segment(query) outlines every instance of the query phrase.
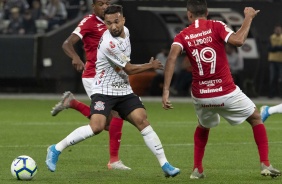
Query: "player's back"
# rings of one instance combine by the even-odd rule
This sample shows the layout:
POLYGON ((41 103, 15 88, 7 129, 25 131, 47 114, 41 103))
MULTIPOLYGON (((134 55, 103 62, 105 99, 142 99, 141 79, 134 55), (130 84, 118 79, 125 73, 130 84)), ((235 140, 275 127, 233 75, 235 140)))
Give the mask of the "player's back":
POLYGON ((175 37, 175 42, 180 42, 186 52, 189 59, 193 68, 192 73, 193 75, 192 92, 195 97, 206 98, 224 95, 229 93, 235 89, 235 85, 232 78, 228 64, 225 49, 225 43, 233 32, 223 22, 211 20, 199 19, 186 28, 179 34, 175 37))

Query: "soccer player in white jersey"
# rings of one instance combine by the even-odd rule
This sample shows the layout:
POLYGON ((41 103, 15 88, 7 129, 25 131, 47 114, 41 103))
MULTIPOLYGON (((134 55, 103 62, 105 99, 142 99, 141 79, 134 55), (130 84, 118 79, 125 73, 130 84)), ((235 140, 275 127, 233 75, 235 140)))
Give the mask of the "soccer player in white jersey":
POLYGON ((128 29, 124 27, 125 19, 123 15, 122 7, 118 5, 110 5, 105 11, 105 19, 104 21, 108 30, 104 32, 99 44, 97 57, 95 81, 92 89, 91 102, 91 117, 89 125, 80 127, 75 130, 57 144, 49 147, 47 152, 46 163, 49 170, 54 171, 60 154, 66 147, 70 146, 100 133, 109 122, 111 114, 111 110, 116 110, 122 118, 134 125, 141 133, 147 146, 157 158, 162 169, 166 177, 173 177, 179 174, 180 170, 172 166, 167 160, 160 140, 147 119, 146 111, 139 97, 134 94, 130 85, 128 75, 132 75, 153 69, 163 69, 163 66, 159 60, 150 59, 149 63, 141 64, 131 64, 130 61, 131 48, 128 29))
POLYGON ((243 45, 246 39, 253 19, 260 10, 255 10, 251 7, 246 7, 244 11, 245 17, 241 28, 235 33, 222 22, 213 20, 207 20, 208 11, 206 0, 188 0, 187 5, 187 14, 188 18, 191 23, 188 27, 183 29, 180 33, 176 35, 172 44, 165 68, 165 77, 162 100, 163 102, 163 108, 167 110, 173 108, 169 98, 169 89, 175 65, 176 59, 182 51, 186 51, 186 54, 189 59, 192 66, 192 73, 193 77, 192 88, 192 96, 194 105, 198 119, 198 125, 195 131, 194 138, 194 165, 192 174, 190 176, 191 179, 205 178, 202 162, 210 128, 217 126, 220 121, 220 116, 232 125, 240 124, 246 120, 252 127, 255 141, 257 145, 260 158, 261 170, 261 175, 275 177, 281 175, 280 171, 273 168, 268 159, 268 143, 267 134, 264 125, 261 120, 259 112, 253 102, 234 84, 228 64, 224 48, 225 41, 238 47, 243 45))
MULTIPOLYGON (((89 98, 91 99, 91 87, 94 83, 94 77, 96 73, 97 48, 99 44, 100 39, 105 31, 107 30, 106 26, 103 21, 104 17, 104 11, 110 4, 110 0, 93 0, 92 9, 93 7, 93 14, 86 15, 80 22, 72 33, 64 42, 62 46, 64 51, 72 60, 72 64, 75 69, 80 72, 83 71, 82 76, 82 80, 84 88, 89 98), (79 41, 80 39, 83 43, 83 45, 86 56, 86 60, 85 65, 77 53, 74 47, 79 41)), ((123 163, 119 158, 119 151, 121 140, 122 133, 123 121, 116 112, 112 111, 113 116, 109 127, 106 127, 109 133, 109 151, 110 159, 107 165, 108 169, 131 170, 131 168, 127 167, 123 163)), ((74 109, 79 112, 86 117, 90 119, 90 107, 82 102, 78 101, 70 91, 68 91, 63 94, 61 101, 54 106, 51 112, 52 116, 56 116, 60 111, 67 109, 74 109)))
POLYGON ((281 115, 282 111, 282 103, 277 105, 271 106, 263 105, 260 109, 261 118, 264 123, 270 115, 280 113, 281 115))

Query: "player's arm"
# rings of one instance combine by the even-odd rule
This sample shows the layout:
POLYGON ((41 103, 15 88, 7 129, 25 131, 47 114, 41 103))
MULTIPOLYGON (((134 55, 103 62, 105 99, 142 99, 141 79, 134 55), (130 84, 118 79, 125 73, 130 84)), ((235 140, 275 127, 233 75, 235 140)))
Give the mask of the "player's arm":
POLYGON ((260 10, 255 10, 251 7, 246 7, 244 11, 245 17, 243 22, 240 28, 236 33, 231 35, 228 40, 228 44, 229 43, 238 47, 242 46, 244 43, 248 35, 253 18, 255 17, 260 10))
POLYGON ((83 71, 84 69, 84 64, 75 50, 74 46, 80 39, 80 37, 75 34, 71 34, 63 43, 62 47, 67 56, 69 56, 72 60, 72 64, 74 68, 78 71, 83 71))
POLYGON ((131 64, 130 62, 126 63, 125 67, 122 69, 129 75, 137 74, 148 70, 154 69, 155 70, 159 69, 162 70, 163 70, 164 65, 163 67, 162 63, 157 59, 154 59, 152 56, 149 62, 150 63, 140 64, 131 64))
POLYGON ((173 44, 171 47, 166 63, 164 74, 164 80, 163 93, 162 98, 163 108, 167 110, 173 108, 171 102, 168 100, 169 96, 169 90, 171 83, 177 58, 181 53, 182 52, 182 48, 178 45, 177 44, 173 44))

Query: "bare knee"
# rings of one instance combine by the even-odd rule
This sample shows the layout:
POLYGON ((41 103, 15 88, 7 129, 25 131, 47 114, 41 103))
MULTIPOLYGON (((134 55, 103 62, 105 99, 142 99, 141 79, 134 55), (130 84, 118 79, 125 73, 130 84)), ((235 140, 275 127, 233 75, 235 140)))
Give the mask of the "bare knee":
POLYGON ((253 127, 259 124, 262 124, 263 123, 261 119, 261 117, 259 112, 255 107, 255 110, 253 114, 246 119, 247 122, 253 127))
POLYGON ((149 125, 150 125, 149 121, 147 119, 147 115, 145 110, 141 108, 137 109, 136 109, 128 115, 128 118, 127 116, 129 122, 135 126, 140 131, 142 130, 149 125))
POLYGON ((102 132, 106 127, 106 117, 104 115, 96 114, 97 115, 92 115, 90 120, 90 124, 89 124, 94 134, 96 135, 102 132))
POLYGON ((150 125, 149 120, 148 122, 147 117, 139 117, 141 118, 137 118, 135 122, 134 121, 135 125, 139 131, 143 130, 143 129, 149 125, 150 125))

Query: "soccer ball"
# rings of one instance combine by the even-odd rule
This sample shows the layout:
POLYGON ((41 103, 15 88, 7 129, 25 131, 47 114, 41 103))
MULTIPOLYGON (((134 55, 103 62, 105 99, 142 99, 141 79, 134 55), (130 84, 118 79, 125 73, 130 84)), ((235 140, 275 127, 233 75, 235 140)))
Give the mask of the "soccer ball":
POLYGON ((11 165, 11 172, 14 177, 19 180, 30 180, 36 175, 37 171, 37 166, 35 161, 30 157, 25 155, 21 155, 14 159, 11 165))

